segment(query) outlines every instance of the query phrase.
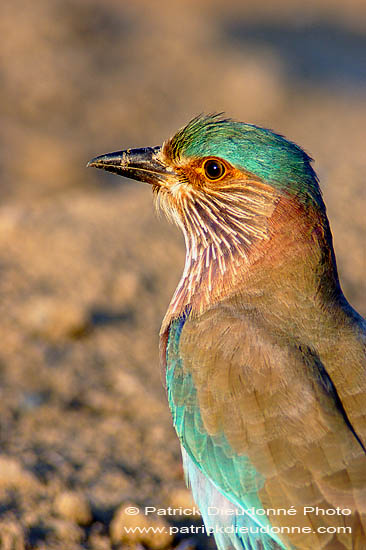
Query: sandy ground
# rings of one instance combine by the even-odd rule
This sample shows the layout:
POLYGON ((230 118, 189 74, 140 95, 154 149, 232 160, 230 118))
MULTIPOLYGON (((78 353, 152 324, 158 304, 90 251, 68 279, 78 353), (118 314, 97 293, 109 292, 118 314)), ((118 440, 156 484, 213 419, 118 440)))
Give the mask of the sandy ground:
POLYGON ((83 168, 91 156, 127 147, 159 144, 199 112, 225 111, 233 117, 276 129, 304 147, 315 158, 334 235, 340 274, 346 296, 361 313, 366 314, 365 275, 365 178, 366 76, 364 58, 366 43, 366 10, 364 2, 301 2, 271 0, 260 6, 253 2, 132 2, 73 0, 40 0, 34 3, 17 0, 2 5, 0 75, 0 159, 1 163, 0 260, 0 549, 7 550, 37 549, 72 550, 177 546, 209 548, 210 541, 194 536, 189 538, 160 535, 124 540, 122 526, 140 522, 155 526, 191 524, 190 516, 161 518, 125 515, 125 506, 186 507, 192 505, 184 484, 177 441, 172 427, 158 364, 158 328, 183 266, 183 239, 177 230, 155 216, 149 187, 83 168))

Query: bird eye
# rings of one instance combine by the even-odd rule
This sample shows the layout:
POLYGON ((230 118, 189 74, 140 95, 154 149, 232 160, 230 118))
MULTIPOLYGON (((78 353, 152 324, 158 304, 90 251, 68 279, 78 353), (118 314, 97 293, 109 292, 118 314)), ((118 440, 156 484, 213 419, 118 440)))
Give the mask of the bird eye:
POLYGON ((223 163, 215 159, 209 159, 211 160, 207 160, 204 164, 204 171, 207 178, 211 180, 215 180, 219 179, 224 175, 225 171, 225 167, 223 163))

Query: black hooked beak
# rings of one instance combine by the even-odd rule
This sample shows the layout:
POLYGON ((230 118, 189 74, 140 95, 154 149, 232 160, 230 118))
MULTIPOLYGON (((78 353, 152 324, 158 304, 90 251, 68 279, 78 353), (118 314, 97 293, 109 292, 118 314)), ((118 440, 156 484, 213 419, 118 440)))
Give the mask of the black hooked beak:
POLYGON ((110 153, 93 158, 87 163, 87 167, 94 167, 108 171, 122 176, 156 185, 162 184, 169 174, 174 174, 173 170, 168 167, 159 160, 159 154, 162 147, 159 146, 155 147, 151 147, 135 149, 131 149, 110 153))

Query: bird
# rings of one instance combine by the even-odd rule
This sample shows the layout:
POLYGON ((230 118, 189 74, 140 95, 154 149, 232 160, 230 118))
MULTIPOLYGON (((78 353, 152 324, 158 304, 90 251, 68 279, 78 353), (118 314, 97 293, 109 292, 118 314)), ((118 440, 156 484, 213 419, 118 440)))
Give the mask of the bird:
POLYGON ((200 114, 160 146, 118 151, 93 158, 87 165, 150 184, 157 207, 184 232, 186 256, 183 272, 162 324, 160 335, 161 360, 165 369, 167 394, 174 425, 181 444, 185 475, 208 532, 214 535, 219 550, 366 550, 366 322, 350 305, 341 290, 326 208, 311 158, 301 147, 272 130, 234 120, 221 114, 200 114))

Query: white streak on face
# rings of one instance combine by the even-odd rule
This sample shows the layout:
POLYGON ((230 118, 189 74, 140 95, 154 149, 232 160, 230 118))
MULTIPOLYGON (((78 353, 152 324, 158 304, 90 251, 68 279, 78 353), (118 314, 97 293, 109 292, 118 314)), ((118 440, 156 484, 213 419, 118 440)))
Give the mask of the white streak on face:
POLYGON ((181 192, 181 186, 182 186, 181 182, 178 181, 170 186, 169 190, 170 192, 173 196, 175 198, 179 197, 179 196, 181 192))

